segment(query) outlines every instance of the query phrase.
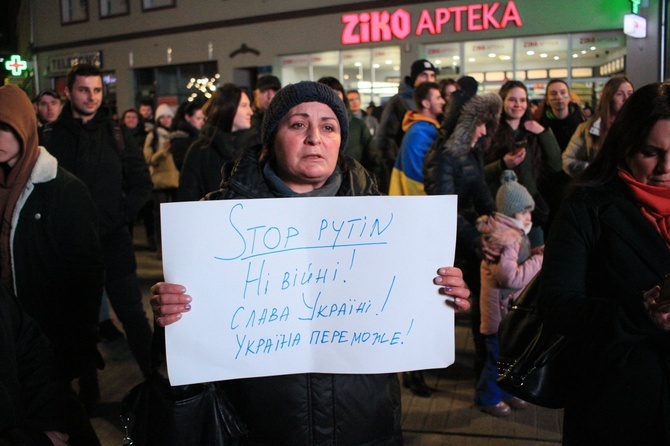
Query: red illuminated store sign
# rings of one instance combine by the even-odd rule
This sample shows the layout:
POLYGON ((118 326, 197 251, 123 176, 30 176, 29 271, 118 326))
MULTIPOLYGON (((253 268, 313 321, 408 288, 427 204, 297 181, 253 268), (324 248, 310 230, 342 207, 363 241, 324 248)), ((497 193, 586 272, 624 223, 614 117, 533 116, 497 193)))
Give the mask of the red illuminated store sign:
POLYGON ((342 44, 354 44, 404 39, 413 33, 419 37, 425 33, 432 34, 440 34, 444 31, 462 32, 464 27, 468 31, 478 31, 492 29, 502 29, 512 25, 522 27, 523 23, 514 1, 498 2, 436 8, 432 11, 427 9, 422 10, 419 19, 414 28, 410 13, 403 9, 398 9, 393 12, 385 11, 376 11, 353 14, 346 14, 342 16, 343 28, 341 40, 342 44))

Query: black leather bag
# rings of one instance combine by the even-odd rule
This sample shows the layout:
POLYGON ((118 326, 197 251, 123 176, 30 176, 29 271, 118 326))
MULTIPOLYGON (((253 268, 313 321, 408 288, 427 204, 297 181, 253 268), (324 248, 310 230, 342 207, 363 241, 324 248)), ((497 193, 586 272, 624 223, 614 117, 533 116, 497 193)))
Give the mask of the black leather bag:
POLYGON ((213 383, 171 387, 166 379, 156 374, 136 386, 125 395, 122 402, 122 418, 127 431, 124 443, 136 446, 171 445, 178 446, 233 446, 242 444, 242 439, 246 434, 246 426, 236 415, 232 406, 225 393, 213 383))
POLYGON ((540 274, 537 274, 514 302, 509 313, 502 320, 498 331, 500 347, 498 363, 499 375, 497 382, 501 389, 513 395, 536 405, 551 408, 561 408, 565 406, 566 387, 564 387, 567 367, 566 346, 568 341, 564 336, 548 332, 543 326, 537 305, 539 289, 540 274))

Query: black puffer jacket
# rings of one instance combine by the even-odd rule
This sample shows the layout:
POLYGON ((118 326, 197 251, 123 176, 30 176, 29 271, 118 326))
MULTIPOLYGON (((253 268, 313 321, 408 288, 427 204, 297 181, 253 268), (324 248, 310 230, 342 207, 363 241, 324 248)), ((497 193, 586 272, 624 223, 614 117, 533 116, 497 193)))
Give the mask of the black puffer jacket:
POLYGON ((247 148, 254 144, 258 138, 257 134, 251 129, 228 133, 220 131, 214 127, 210 126, 203 129, 198 140, 193 143, 186 154, 180 173, 180 182, 176 197, 176 201, 198 201, 210 192, 216 191, 221 187, 222 179, 222 169, 225 164, 233 161, 247 148))
MULTIPOLYGON (((297 374, 228 381, 221 383, 249 428, 249 445, 296 445, 305 446, 330 445, 387 446, 402 445, 400 422, 401 411, 399 382, 396 374, 352 375, 317 374, 297 374)), ((275 197, 267 186, 262 173, 263 164, 259 161, 261 146, 256 146, 243 153, 236 163, 223 189, 208 195, 206 199, 268 198, 275 197)), ((347 158, 342 183, 337 196, 379 195, 377 188, 370 176, 360 164, 347 158)))
POLYGON ((458 119, 452 134, 446 134, 445 128, 450 127, 450 122, 445 122, 436 141, 428 152, 424 165, 424 187, 427 195, 458 195, 457 246, 457 251, 474 252, 475 242, 480 236, 474 224, 477 217, 495 211, 495 203, 485 179, 484 171, 483 152, 498 125, 502 102, 497 94, 491 93, 478 96, 470 100, 463 108, 458 118, 452 116, 451 119, 458 119), (482 138, 472 147, 473 138, 476 127, 482 123, 486 124, 487 136, 482 138))

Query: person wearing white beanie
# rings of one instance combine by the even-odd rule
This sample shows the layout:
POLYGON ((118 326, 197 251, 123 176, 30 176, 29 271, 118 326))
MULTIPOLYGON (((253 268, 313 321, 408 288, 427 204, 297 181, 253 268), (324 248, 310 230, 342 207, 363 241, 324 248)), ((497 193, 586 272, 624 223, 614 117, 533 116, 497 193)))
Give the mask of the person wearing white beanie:
POLYGON ((162 256, 161 243, 160 212, 160 203, 173 202, 179 182, 179 173, 170 150, 170 143, 169 138, 174 112, 172 108, 166 104, 160 104, 156 111, 156 126, 152 132, 148 134, 144 146, 144 156, 149 168, 154 187, 153 196, 154 231, 157 248, 156 256, 159 260, 162 256))

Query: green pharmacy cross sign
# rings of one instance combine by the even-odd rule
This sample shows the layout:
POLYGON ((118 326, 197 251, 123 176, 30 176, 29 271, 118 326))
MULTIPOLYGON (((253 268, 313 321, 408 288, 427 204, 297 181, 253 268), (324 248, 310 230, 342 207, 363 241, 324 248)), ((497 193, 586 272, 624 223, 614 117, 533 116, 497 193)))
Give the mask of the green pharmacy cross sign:
POLYGON ((632 13, 635 14, 639 14, 639 9, 641 1, 642 0, 631 0, 632 5, 632 13))
POLYGON ((12 55, 9 60, 5 62, 5 67, 7 71, 10 71, 13 76, 20 76, 23 71, 27 70, 28 66, 27 62, 21 59, 20 55, 12 55))

